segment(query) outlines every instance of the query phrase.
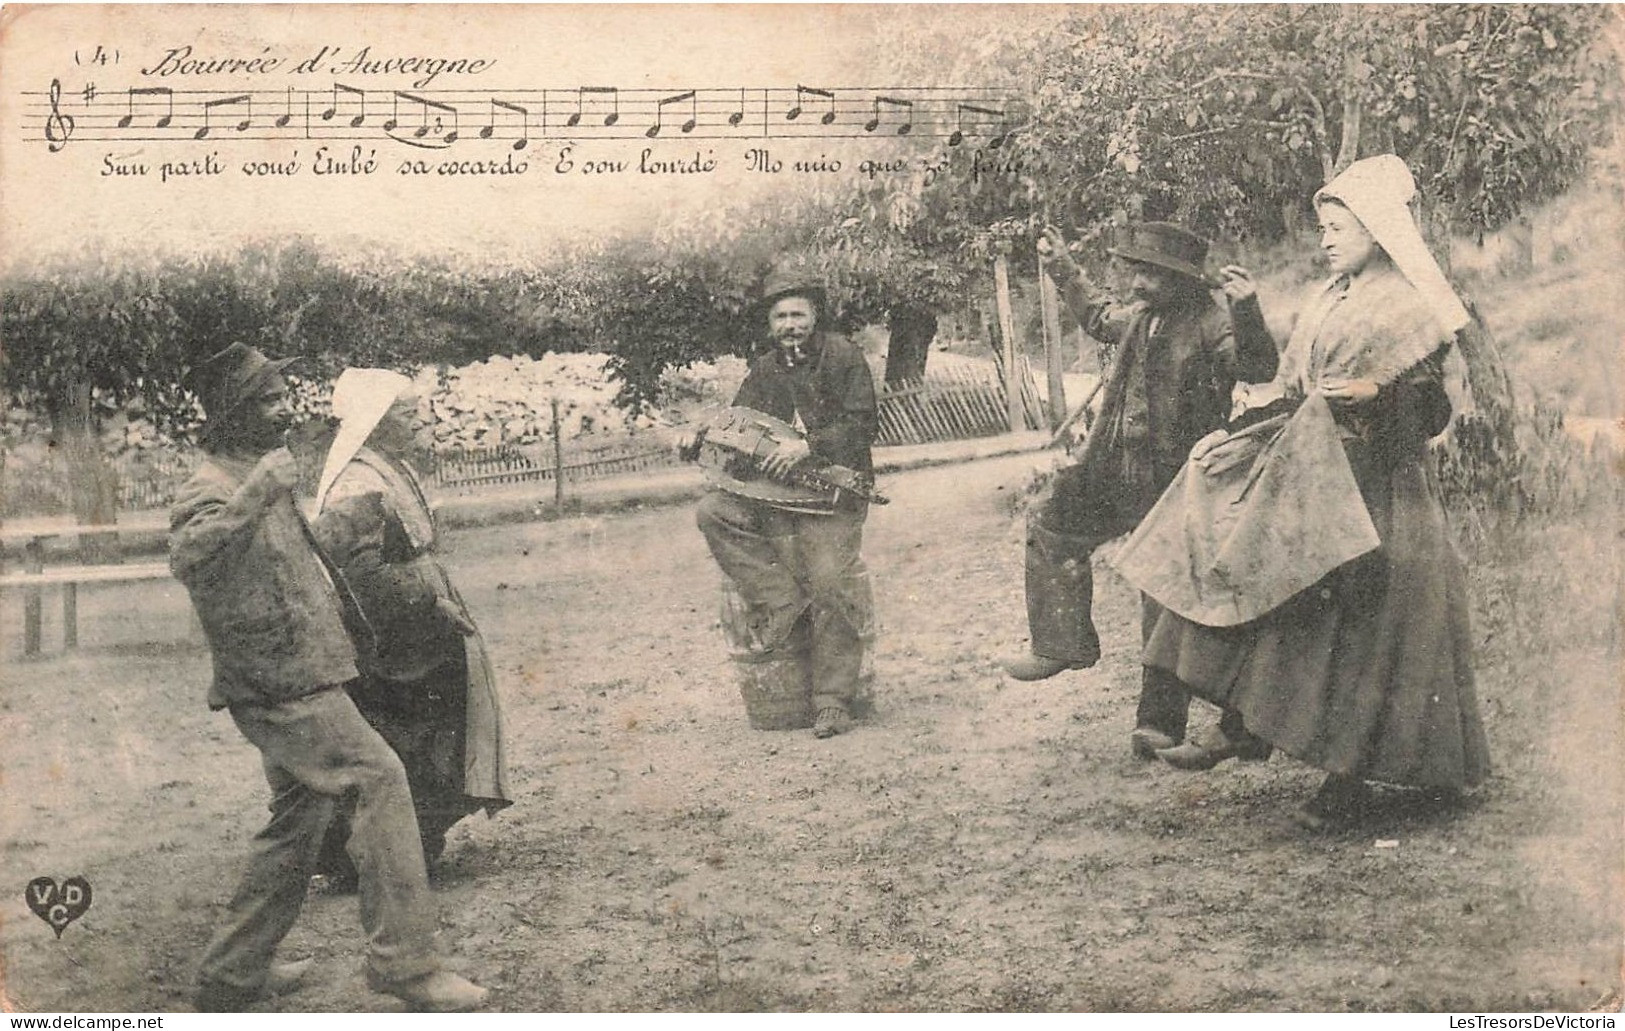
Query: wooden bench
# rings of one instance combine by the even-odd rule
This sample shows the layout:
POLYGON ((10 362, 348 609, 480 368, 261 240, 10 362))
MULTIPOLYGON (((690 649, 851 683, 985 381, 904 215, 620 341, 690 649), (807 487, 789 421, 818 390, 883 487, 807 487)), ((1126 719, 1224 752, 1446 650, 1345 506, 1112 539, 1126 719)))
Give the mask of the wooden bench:
POLYGON ((168 579, 171 575, 167 561, 123 565, 61 566, 45 570, 0 574, 0 590, 20 589, 24 591, 24 654, 35 657, 41 650, 42 622, 42 591, 46 586, 60 586, 62 595, 63 642, 65 650, 77 647, 77 589, 80 584, 105 583, 128 583, 168 579))
POLYGON ((37 657, 41 650, 43 589, 52 586, 61 587, 64 648, 71 649, 77 647, 77 589, 80 584, 109 583, 129 583, 167 579, 171 575, 166 561, 125 564, 44 566, 45 543, 55 537, 134 530, 147 531, 164 525, 151 516, 114 526, 53 526, 8 527, 0 536, 7 545, 23 542, 25 571, 0 573, 0 590, 22 590, 24 594, 24 654, 37 657))

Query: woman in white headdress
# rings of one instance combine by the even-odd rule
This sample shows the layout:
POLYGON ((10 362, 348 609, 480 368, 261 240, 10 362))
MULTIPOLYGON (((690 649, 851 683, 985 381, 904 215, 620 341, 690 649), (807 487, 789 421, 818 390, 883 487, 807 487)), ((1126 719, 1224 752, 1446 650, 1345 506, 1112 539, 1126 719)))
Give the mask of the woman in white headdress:
MULTIPOLYGON (((1425 443, 1449 424, 1450 405, 1442 384, 1442 356, 1469 317, 1424 243, 1408 207, 1416 186, 1403 160, 1388 154, 1356 162, 1315 195, 1332 277, 1302 311, 1283 355, 1275 385, 1278 427, 1261 435, 1255 426, 1199 443, 1186 469, 1126 547, 1132 582, 1169 606, 1145 646, 1145 664, 1174 672, 1196 693, 1240 713, 1250 734, 1329 773, 1319 793, 1296 817, 1315 830, 1364 812, 1371 781, 1456 792, 1481 782, 1489 765, 1473 679, 1464 568, 1451 543, 1425 443), (1222 504, 1210 495, 1227 482, 1235 487, 1222 504), (1196 527, 1193 511, 1219 526, 1196 527), (1175 571, 1166 556, 1175 551, 1184 565, 1175 571)), ((1258 740, 1234 741, 1219 733, 1158 754, 1181 769, 1208 769, 1225 758, 1261 755, 1258 740)))
MULTIPOLYGON (((482 808, 489 814, 507 806, 500 706, 483 640, 439 558, 435 523, 421 484, 407 459, 416 444, 417 397, 411 379, 389 370, 350 368, 336 380, 331 406, 337 428, 322 470, 317 493, 316 534, 339 567, 373 631, 374 647, 358 641, 362 678, 351 687, 357 707, 401 757, 413 792, 426 859, 432 864, 444 848, 446 831, 462 817, 482 808)), ((341 822, 329 835, 322 866, 342 880, 347 873, 343 844, 349 828, 341 822)))

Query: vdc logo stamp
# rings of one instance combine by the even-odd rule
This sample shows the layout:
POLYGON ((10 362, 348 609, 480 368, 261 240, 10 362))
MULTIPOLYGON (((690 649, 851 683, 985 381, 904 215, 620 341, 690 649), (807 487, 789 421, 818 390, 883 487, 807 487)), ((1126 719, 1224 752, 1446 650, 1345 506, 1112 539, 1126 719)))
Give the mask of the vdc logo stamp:
POLYGON ((39 877, 30 881, 25 890, 25 898, 30 909, 53 929, 58 939, 69 924, 83 915, 92 903, 92 888, 83 876, 74 876, 66 879, 60 886, 52 877, 39 877))

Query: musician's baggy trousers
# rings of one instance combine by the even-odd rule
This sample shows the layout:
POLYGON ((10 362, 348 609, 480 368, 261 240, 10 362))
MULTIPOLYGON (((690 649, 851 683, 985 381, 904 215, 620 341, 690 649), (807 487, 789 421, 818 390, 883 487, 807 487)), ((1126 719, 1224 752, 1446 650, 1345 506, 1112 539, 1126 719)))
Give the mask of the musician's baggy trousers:
MULTIPOLYGON (((1058 470, 1050 494, 1036 506, 1028 520, 1025 554, 1025 590, 1032 653, 1080 667, 1092 666, 1101 656, 1100 642, 1092 620, 1092 554, 1101 544, 1132 531, 1155 497, 1104 478, 1091 480, 1078 466, 1058 470)), ((1171 673, 1145 666, 1135 726, 1159 730, 1177 741, 1183 738, 1187 724, 1188 693, 1171 673)), ((1142 594, 1142 637, 1148 635, 1161 609, 1155 601, 1142 594)))
POLYGON ((828 706, 849 710, 858 693, 865 652, 872 638, 873 604, 869 576, 859 553, 867 506, 825 514, 792 513, 718 490, 705 495, 697 509, 697 524, 720 568, 732 581, 750 611, 750 632, 768 652, 787 645, 798 620, 807 612, 810 616, 810 654, 814 711, 828 706))

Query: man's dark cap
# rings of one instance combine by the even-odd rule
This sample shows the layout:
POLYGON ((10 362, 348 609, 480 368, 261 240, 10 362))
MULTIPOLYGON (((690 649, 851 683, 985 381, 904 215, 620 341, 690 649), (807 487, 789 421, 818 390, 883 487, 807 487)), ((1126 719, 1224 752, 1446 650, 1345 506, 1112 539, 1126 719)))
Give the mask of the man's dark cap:
POLYGON ((1129 227, 1119 232, 1117 244, 1109 249, 1110 254, 1131 262, 1151 265, 1179 273, 1209 287, 1215 285, 1203 269, 1209 245, 1206 240, 1173 223, 1161 222, 1148 222, 1129 227))
POLYGON ((820 317, 825 319, 829 314, 827 294, 822 280, 806 268, 783 265, 770 272, 763 280, 759 307, 764 314, 777 300, 790 296, 801 296, 810 299, 818 310, 820 317))
POLYGON ((265 390, 296 358, 271 359, 256 348, 240 342, 233 342, 222 350, 196 363, 182 379, 182 386, 198 397, 209 417, 214 418, 228 414, 244 402, 265 390))

